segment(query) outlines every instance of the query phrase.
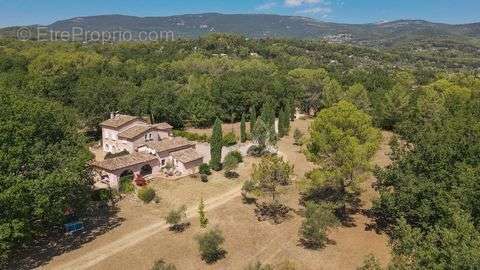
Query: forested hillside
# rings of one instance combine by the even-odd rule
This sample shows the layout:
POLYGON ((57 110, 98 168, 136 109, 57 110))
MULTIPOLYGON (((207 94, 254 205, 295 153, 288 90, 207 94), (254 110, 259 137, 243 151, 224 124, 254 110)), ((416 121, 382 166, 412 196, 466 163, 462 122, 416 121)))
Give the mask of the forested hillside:
POLYGON ((212 35, 200 39, 153 43, 92 44, 23 42, 11 40, 0 40, 0 212, 0 250, 4 260, 12 251, 38 236, 54 229, 60 229, 65 208, 75 208, 80 215, 89 205, 88 187, 90 179, 85 165, 89 158, 86 148, 87 140, 98 137, 98 124, 113 111, 148 117, 154 122, 169 121, 177 130, 188 126, 210 127, 218 116, 225 122, 237 122, 255 108, 258 112, 265 102, 275 104, 276 114, 283 107, 298 108, 306 112, 316 113, 343 100, 351 103, 372 117, 377 127, 395 131, 405 143, 391 142, 395 149, 393 166, 378 172, 381 196, 372 210, 377 220, 379 229, 387 231, 392 238, 395 256, 394 267, 463 269, 480 265, 480 121, 480 102, 479 51, 474 46, 457 43, 433 44, 423 50, 404 47, 393 49, 375 49, 315 41, 269 39, 265 40, 250 40, 240 36, 212 35), (429 51, 433 46, 439 53, 429 51))
MULTIPOLYGON (((354 24, 337 23, 320 21, 312 18, 300 16, 290 16, 270 14, 234 14, 204 13, 202 14, 190 14, 160 17, 142 17, 119 15, 108 15, 77 17, 54 22, 43 27, 53 31, 65 31, 72 32, 74 28, 81 28, 84 32, 91 31, 103 32, 126 31, 130 32, 134 38, 138 39, 140 32, 161 32, 172 31, 177 38, 197 38, 213 33, 224 33, 239 34, 251 38, 286 38, 319 39, 324 38, 341 42, 386 46, 391 46, 406 41, 432 39, 444 39, 465 42, 478 42, 480 35, 480 27, 478 23, 456 25, 431 22, 420 20, 402 20, 378 23, 354 24)), ((0 36, 6 36, 15 37, 18 27, 0 28, 0 36)))

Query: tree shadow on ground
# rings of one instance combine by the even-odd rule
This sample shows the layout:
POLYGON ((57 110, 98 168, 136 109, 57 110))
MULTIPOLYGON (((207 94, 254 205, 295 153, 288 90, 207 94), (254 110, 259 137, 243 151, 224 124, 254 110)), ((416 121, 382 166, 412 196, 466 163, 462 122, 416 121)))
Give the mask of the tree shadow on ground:
POLYGON ((256 204, 257 202, 257 198, 248 196, 247 194, 242 192, 242 202, 245 204, 249 205, 256 204))
POLYGON ((225 258, 228 252, 226 250, 222 249, 221 248, 218 252, 210 257, 202 257, 202 258, 207 264, 212 265, 225 258))
POLYGON ((283 223, 283 222, 292 218, 292 216, 290 213, 293 209, 282 203, 260 202, 262 203, 255 203, 256 208, 254 210, 255 215, 258 221, 262 222, 265 221, 269 221, 273 224, 277 225, 283 223))
POLYGON ((330 245, 335 245, 338 243, 334 240, 329 238, 327 238, 324 244, 320 245, 316 245, 311 243, 307 240, 302 238, 301 237, 298 241, 298 242, 297 246, 300 247, 311 250, 315 250, 316 251, 321 250, 325 248, 330 245))
POLYGON ((369 218, 372 222, 368 223, 365 223, 365 229, 366 231, 370 231, 374 230, 377 234, 388 233, 389 233, 388 223, 387 218, 383 217, 377 213, 372 209, 366 209, 362 211, 363 215, 369 218))
POLYGON ((181 233, 183 232, 191 226, 191 223, 189 222, 184 222, 186 223, 175 224, 169 227, 169 231, 171 231, 177 233, 181 233))
POLYGON ((353 193, 346 197, 334 187, 330 186, 325 186, 307 194, 302 192, 300 199, 299 204, 305 206, 307 201, 312 201, 316 203, 332 203, 339 206, 335 212, 335 213, 340 222, 342 226, 347 227, 356 227, 357 225, 355 221, 354 216, 362 211, 363 205, 359 197, 360 193, 353 193), (343 207, 343 202, 345 202, 345 207, 343 207))
POLYGON ((83 220, 85 229, 72 235, 66 235, 60 227, 57 231, 35 240, 31 244, 16 252, 12 258, 16 258, 9 263, 8 269, 34 269, 45 265, 54 257, 79 248, 85 244, 93 240, 111 230, 119 226, 125 219, 117 216, 118 208, 114 208, 104 209, 97 209, 90 211, 89 215, 83 220))
POLYGON ((361 201, 358 197, 354 196, 353 197, 348 199, 346 203, 346 207, 337 208, 336 215, 340 222, 342 226, 351 228, 352 227, 356 227, 357 225, 354 216, 360 213, 363 211, 362 206, 363 206, 361 201))

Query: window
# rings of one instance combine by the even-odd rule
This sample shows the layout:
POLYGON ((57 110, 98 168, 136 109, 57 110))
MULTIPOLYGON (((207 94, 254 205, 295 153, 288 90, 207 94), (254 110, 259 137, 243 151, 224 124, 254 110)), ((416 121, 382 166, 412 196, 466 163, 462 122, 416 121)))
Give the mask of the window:
POLYGON ((147 141, 147 134, 145 134, 145 135, 144 138, 145 136, 145 141, 147 141))
POLYGON ((161 161, 161 165, 164 166, 165 166, 165 162, 166 164, 165 159, 162 159, 161 161))

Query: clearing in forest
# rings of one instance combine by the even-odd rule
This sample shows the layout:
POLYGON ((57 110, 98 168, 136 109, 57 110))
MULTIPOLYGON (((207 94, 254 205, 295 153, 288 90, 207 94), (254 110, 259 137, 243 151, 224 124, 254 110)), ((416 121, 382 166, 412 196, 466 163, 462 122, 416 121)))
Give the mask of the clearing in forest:
MULTIPOLYGON (((254 215, 254 206, 243 204, 240 195, 240 185, 249 178, 252 163, 256 161, 249 157, 239 170, 240 178, 236 180, 225 179, 221 174, 212 175, 209 183, 201 183, 199 179, 183 179, 178 182, 156 184, 162 198, 159 206, 152 205, 144 206, 132 199, 121 201, 119 214, 126 219, 121 226, 97 238, 78 249, 55 258, 44 268, 49 269, 150 269, 155 261, 161 259, 176 265, 178 269, 243 269, 249 264, 257 261, 274 264, 288 260, 296 264, 299 269, 356 269, 368 254, 374 254, 384 266, 390 259, 390 250, 387 236, 366 228, 372 221, 360 212, 352 216, 354 225, 349 227, 338 227, 328 234, 333 243, 318 251, 306 249, 299 245, 298 230, 303 218, 293 213, 290 218, 277 226, 268 222, 259 222, 254 215), (226 257, 214 264, 208 265, 201 260, 195 238, 201 231, 196 213, 197 201, 202 195, 207 201, 207 215, 211 226, 217 226, 224 232, 226 257), (190 207, 188 213, 192 218, 190 227, 182 233, 175 233, 168 230, 163 219, 168 207, 184 203, 190 207)), ((293 129, 298 128, 306 133, 310 120, 297 120, 293 123, 291 135, 279 141, 279 150, 294 166, 294 182, 289 191, 282 195, 286 204, 296 210, 300 209, 298 191, 295 181, 300 179, 315 166, 308 162, 298 146, 293 145, 293 129)), ((384 132, 382 145, 372 162, 377 165, 384 167, 390 163, 388 156, 390 133, 384 132)), ((369 209, 371 202, 377 195, 371 185, 376 179, 372 176, 363 184, 362 209, 369 209)))

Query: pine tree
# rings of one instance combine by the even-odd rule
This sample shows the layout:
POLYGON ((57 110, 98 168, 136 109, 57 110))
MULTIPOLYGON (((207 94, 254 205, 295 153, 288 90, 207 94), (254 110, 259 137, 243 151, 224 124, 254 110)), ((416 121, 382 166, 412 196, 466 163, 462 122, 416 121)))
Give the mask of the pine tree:
POLYGON ((254 129, 255 125, 255 124, 257 121, 257 115, 255 106, 252 106, 250 110, 250 133, 252 133, 254 129))
POLYGON ((242 114, 241 122, 240 127, 240 139, 242 143, 245 143, 247 140, 246 128, 245 119, 245 114, 242 114))
POLYGON ((217 171, 221 170, 221 165, 222 151, 223 143, 222 124, 221 120, 217 118, 215 121, 213 128, 212 135, 210 142, 210 152, 211 156, 210 165, 212 169, 217 171))
POLYGON ((208 224, 208 219, 205 214, 205 204, 203 198, 201 198, 198 208, 199 217, 200 225, 202 228, 206 228, 208 224))

